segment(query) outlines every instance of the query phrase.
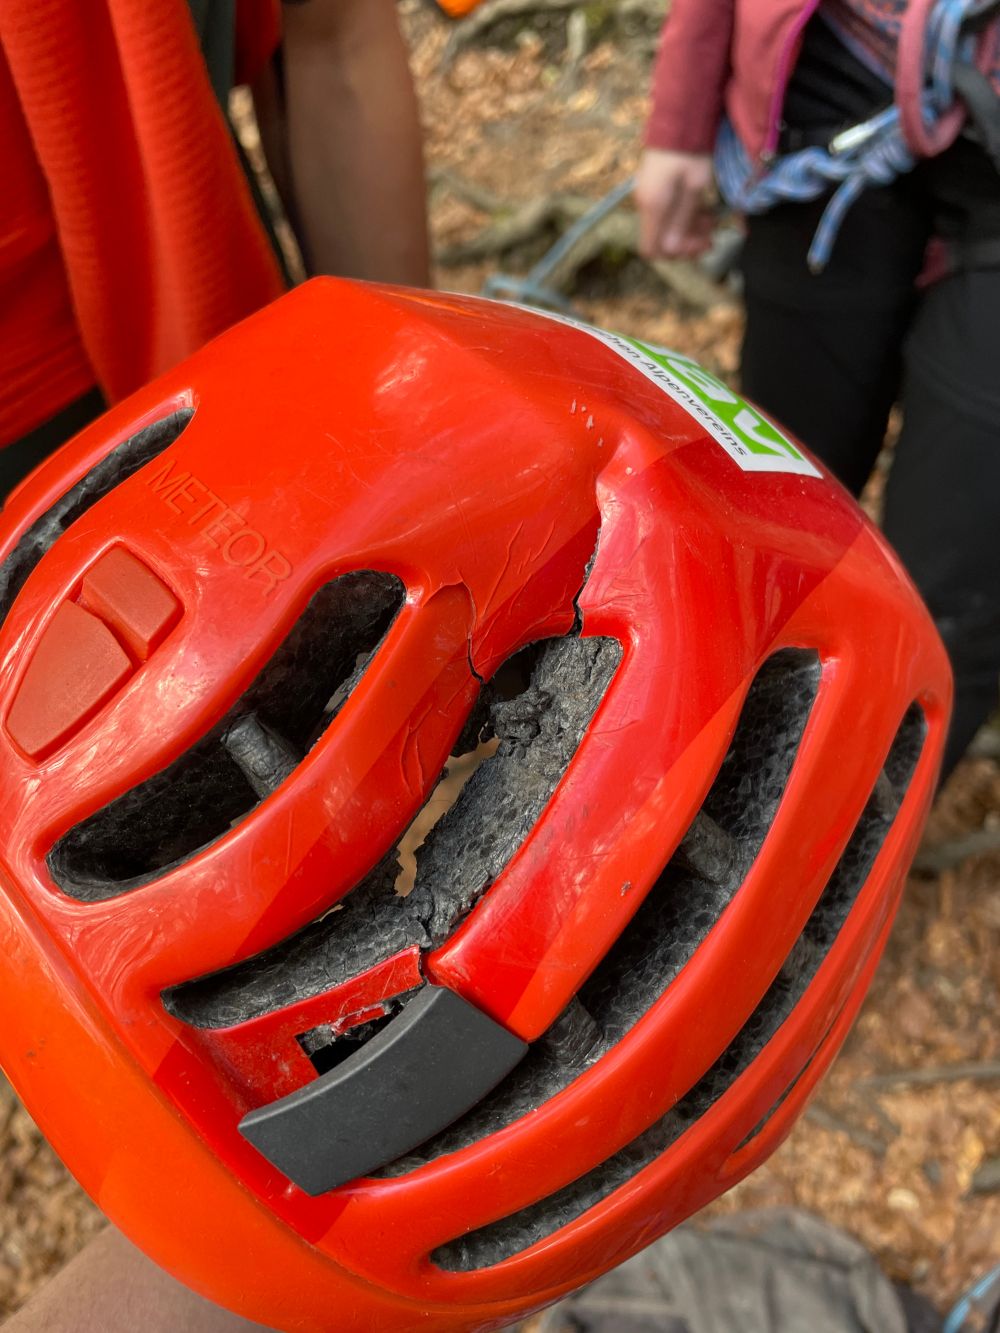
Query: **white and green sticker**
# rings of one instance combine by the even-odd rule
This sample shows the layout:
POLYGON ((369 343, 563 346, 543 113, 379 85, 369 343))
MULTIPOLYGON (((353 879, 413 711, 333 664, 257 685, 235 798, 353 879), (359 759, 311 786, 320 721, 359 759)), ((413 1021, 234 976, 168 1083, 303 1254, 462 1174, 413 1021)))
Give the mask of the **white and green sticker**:
POLYGON ((626 360, 645 377, 700 421, 707 432, 744 471, 796 473, 816 477, 821 475, 817 468, 770 420, 740 397, 719 379, 682 354, 647 345, 637 340, 601 330, 561 315, 539 312, 590 334, 626 360))

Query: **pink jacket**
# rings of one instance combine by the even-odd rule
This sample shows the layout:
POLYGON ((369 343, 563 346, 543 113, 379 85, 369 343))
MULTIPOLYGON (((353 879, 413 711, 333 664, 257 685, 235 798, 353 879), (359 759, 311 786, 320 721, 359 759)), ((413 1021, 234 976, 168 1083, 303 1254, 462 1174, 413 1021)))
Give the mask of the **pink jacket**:
POLYGON ((649 147, 694 152, 711 152, 724 110, 729 115, 737 133, 754 160, 767 160, 776 148, 785 91, 798 55, 805 26, 817 9, 821 0, 674 0, 664 28, 654 76, 653 106, 645 138, 649 147))

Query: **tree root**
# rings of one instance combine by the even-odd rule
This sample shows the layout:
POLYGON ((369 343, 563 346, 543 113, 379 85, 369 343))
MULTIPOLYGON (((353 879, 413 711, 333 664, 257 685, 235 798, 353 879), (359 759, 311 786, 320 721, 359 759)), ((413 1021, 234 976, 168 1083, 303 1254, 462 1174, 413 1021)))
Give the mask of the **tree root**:
MULTIPOLYGON (((562 193, 541 195, 504 213, 495 199, 449 174, 437 177, 436 188, 447 188, 494 217, 475 238, 445 248, 437 256, 438 264, 449 267, 507 257, 519 249, 545 238, 547 234, 563 232, 593 206, 593 200, 562 193)), ((581 237, 549 279, 549 285, 561 293, 569 293, 578 272, 604 253, 638 257, 638 221, 634 211, 620 210, 608 216, 581 237)), ((725 284, 716 281, 697 264, 679 260, 658 260, 649 266, 678 301, 701 312, 734 299, 725 284)))
MULTIPOLYGON (((456 26, 442 54, 441 69, 446 72, 461 51, 481 40, 492 27, 505 20, 526 19, 530 17, 581 11, 585 14, 594 5, 588 5, 585 0, 488 0, 456 26)), ((614 4, 605 4, 609 14, 613 13, 616 19, 639 17, 658 23, 665 19, 668 8, 668 0, 614 0, 614 4)))
POLYGON ((938 874, 956 867, 969 858, 1000 850, 1000 828, 983 828, 972 832, 965 836, 943 842, 922 847, 914 860, 913 869, 920 873, 938 874))
MULTIPOLYGON (((549 229, 564 230, 583 215, 592 201, 566 195, 543 195, 515 207, 504 217, 502 205, 487 209, 495 218, 478 236, 446 248, 437 255, 438 262, 447 268, 490 258, 497 258, 544 236, 549 229)), ((482 207, 464 185, 454 192, 477 207, 482 207)), ((448 181, 449 186, 454 189, 454 181, 448 181)))
POLYGON ((808 1107, 805 1113, 806 1118, 826 1130, 844 1134, 859 1147, 879 1158, 885 1157, 889 1145, 878 1136, 861 1126, 847 1119, 820 1103, 815 1103, 808 1107))
POLYGON ((1000 1080, 1000 1061, 973 1061, 950 1065, 896 1070, 858 1080, 857 1087, 869 1089, 885 1089, 901 1085, 926 1086, 962 1081, 989 1082, 1000 1080))
POLYGON ((450 193, 459 199, 470 204, 480 211, 493 215, 504 212, 504 202, 491 191, 473 182, 468 181, 447 169, 442 169, 430 173, 429 180, 430 195, 432 204, 440 193, 450 193))

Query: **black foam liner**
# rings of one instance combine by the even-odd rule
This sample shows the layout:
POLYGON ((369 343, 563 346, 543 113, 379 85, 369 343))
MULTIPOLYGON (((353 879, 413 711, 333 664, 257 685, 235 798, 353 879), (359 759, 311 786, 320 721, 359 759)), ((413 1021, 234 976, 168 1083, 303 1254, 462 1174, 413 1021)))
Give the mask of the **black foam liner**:
POLYGON ((405 588, 396 576, 376 571, 358 571, 342 575, 319 588, 275 654, 224 717, 188 751, 156 775, 123 794, 67 832, 49 853, 48 866, 54 882, 67 894, 82 901, 104 901, 153 880, 210 845, 257 807, 265 795, 288 776, 338 713, 405 601, 405 588))
POLYGON ((0 625, 5 620, 18 594, 37 565, 59 537, 81 516, 139 469, 157 457, 176 441, 194 416, 193 409, 181 409, 144 428, 115 447, 67 491, 39 518, 26 530, 15 547, 0 566, 0 625))
MULTIPOLYGON (((177 986, 163 996, 170 1013, 203 1029, 231 1026, 323 992, 415 944, 427 950, 444 941, 471 910, 529 834, 571 760, 621 658, 621 646, 612 639, 568 637, 543 643, 531 652, 526 676, 511 699, 490 691, 486 710, 478 709, 474 726, 466 728, 464 743, 472 749, 487 732, 499 737, 499 746, 468 780, 454 805, 432 829, 416 854, 416 882, 406 898, 395 892, 399 868, 395 848, 332 911, 277 946, 227 970, 177 986)), ((336 1062, 336 1054, 309 1050, 316 1059, 336 1062)))
POLYGON ((774 819, 818 690, 821 666, 814 653, 790 649, 774 655, 761 668, 751 686, 725 758, 697 818, 623 933, 589 978, 568 1010, 533 1046, 522 1062, 486 1099, 455 1124, 411 1154, 385 1167, 380 1174, 392 1178, 467 1146, 511 1124, 562 1090, 613 1046, 644 1015, 682 969, 735 896, 774 819))
MULTIPOLYGON (((908 711, 894 741, 881 776, 844 851, 802 933, 765 996, 730 1045, 696 1085, 659 1120, 619 1152, 557 1192, 520 1211, 439 1247, 431 1259, 446 1271, 473 1271, 498 1264, 553 1234, 608 1197, 654 1161, 721 1098, 773 1038, 797 1006, 837 938, 867 879, 906 793, 924 743, 926 724, 922 710, 915 704, 908 711)), ((764 1128, 766 1116, 743 1142, 764 1128)), ((787 1089, 768 1115, 774 1115, 787 1089)))

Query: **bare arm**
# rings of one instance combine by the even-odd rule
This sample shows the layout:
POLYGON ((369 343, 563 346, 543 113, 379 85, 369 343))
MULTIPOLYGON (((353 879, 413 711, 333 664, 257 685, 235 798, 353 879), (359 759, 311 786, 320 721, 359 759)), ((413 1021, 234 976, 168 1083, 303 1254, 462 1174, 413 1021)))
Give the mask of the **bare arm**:
POLYGON ((261 1333, 263 1327, 226 1312, 191 1292, 165 1274, 110 1226, 81 1252, 20 1311, 4 1325, 5 1333, 138 1333, 261 1333))
MULTIPOLYGON (((413 285, 430 284, 424 168, 418 104, 405 43, 399 27, 395 0, 306 0, 283 6, 285 87, 284 144, 276 144, 274 134, 261 126, 270 157, 282 156, 288 172, 284 186, 310 271, 413 285)), ((285 174, 277 162, 276 179, 285 174)))

